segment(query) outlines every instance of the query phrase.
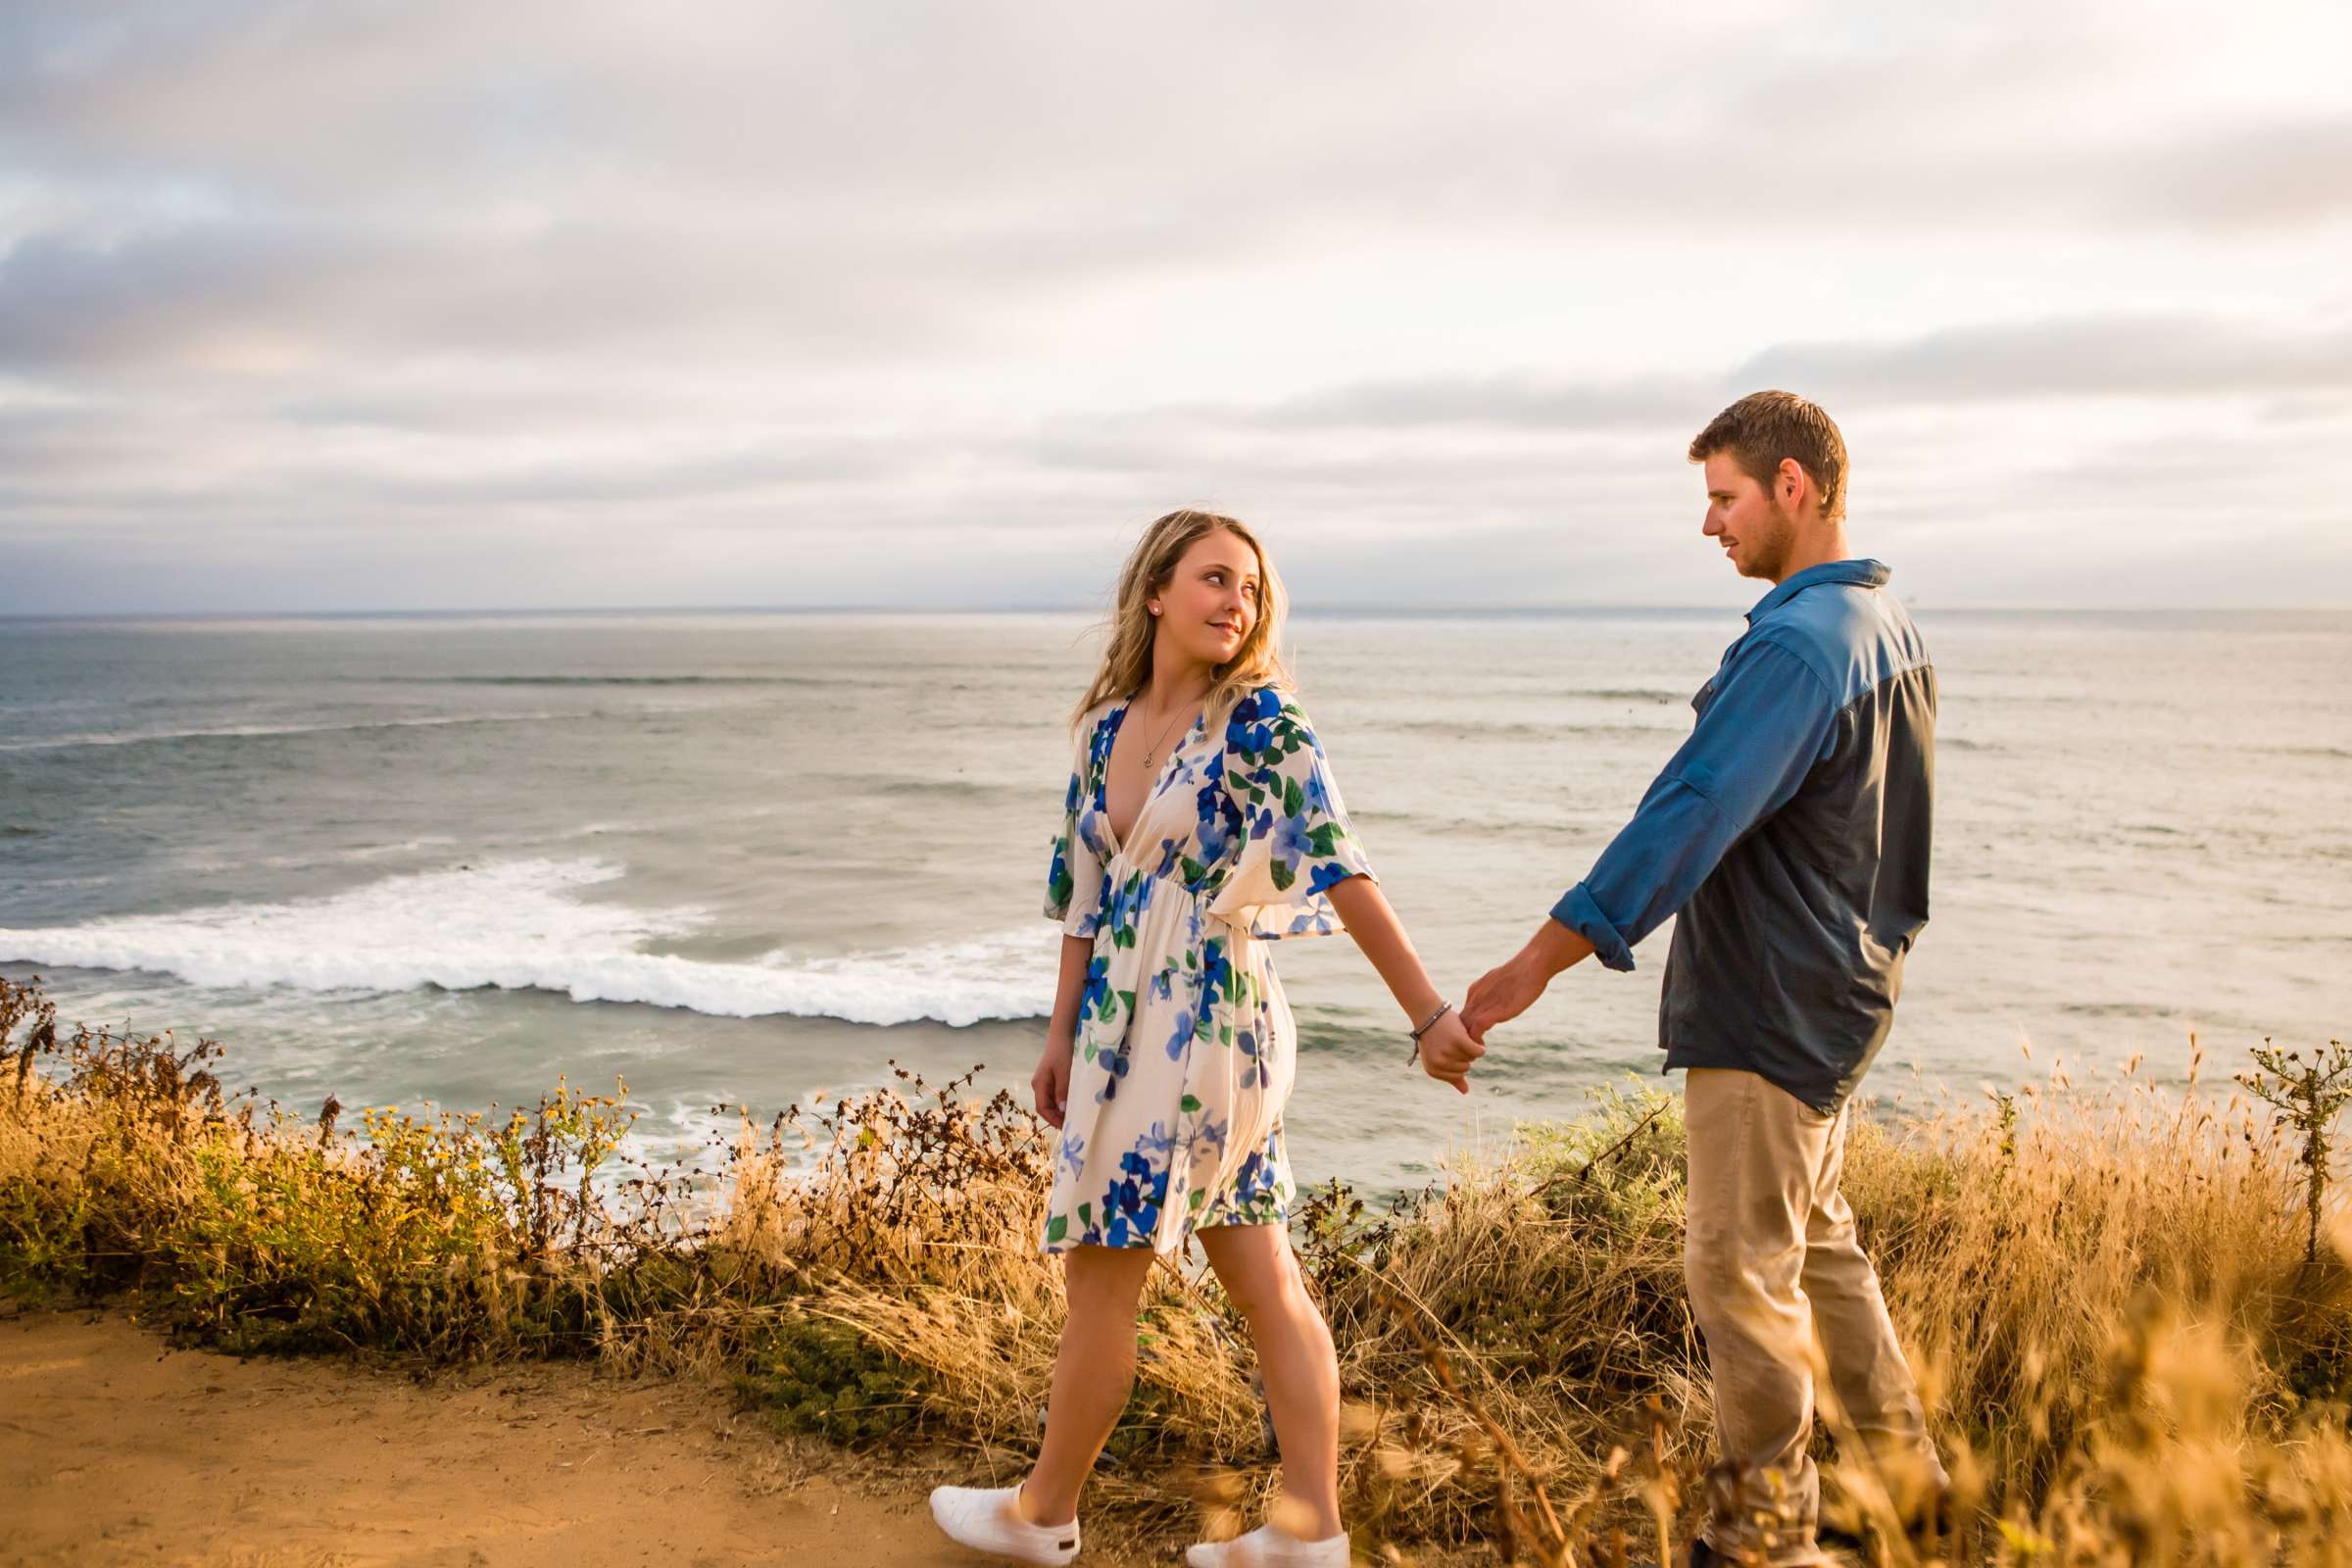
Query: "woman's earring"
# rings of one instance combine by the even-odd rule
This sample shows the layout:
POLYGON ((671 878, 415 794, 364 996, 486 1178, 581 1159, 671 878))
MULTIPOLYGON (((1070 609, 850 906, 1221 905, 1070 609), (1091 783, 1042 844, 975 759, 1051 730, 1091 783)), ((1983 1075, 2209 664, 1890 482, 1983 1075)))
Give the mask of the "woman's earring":
POLYGON ((1156 605, 1148 607, 1151 614, 1157 617, 1161 612, 1161 608, 1156 605))

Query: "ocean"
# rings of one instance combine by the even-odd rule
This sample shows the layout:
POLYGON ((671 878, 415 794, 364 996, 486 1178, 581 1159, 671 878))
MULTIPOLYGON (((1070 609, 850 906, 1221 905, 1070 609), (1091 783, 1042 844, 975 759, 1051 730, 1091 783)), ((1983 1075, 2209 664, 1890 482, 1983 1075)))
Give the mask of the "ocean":
MULTIPOLYGON (((241 619, 0 620, 0 975, 44 976, 66 1018, 226 1042, 226 1077, 311 1115, 331 1092, 347 1106, 529 1104, 562 1074, 591 1090, 626 1078, 642 1157, 703 1159, 738 1119, 888 1081, 892 1059, 936 1081, 982 1063, 980 1086, 1023 1089, 1041 1046, 1058 938, 1039 910, 1069 760, 1068 710, 1091 671, 1094 626, 1080 614, 906 615, 716 612, 241 619)), ((2186 1082, 2194 1034, 2210 1083, 2265 1039, 2314 1047, 2352 1026, 2352 614, 1919 612, 1943 691, 1933 917, 1911 961, 1893 1037, 1865 1087, 1882 1106, 1916 1106, 2063 1073, 2186 1082)), ((1360 837, 1431 970, 1452 995, 1512 951, 1598 854, 1690 723, 1688 702, 1741 625, 1736 612, 1296 617, 1294 667, 1360 837)), ((1346 938, 1281 944, 1275 958, 1302 1026, 1302 1062, 1287 1120, 1300 1179, 1418 1187, 1453 1152, 1499 1145, 1518 1121, 1575 1113, 1594 1086, 1653 1075, 1662 931, 1641 946, 1634 975, 1579 968, 1492 1046, 1466 1101, 1405 1067, 1402 1019, 1346 938)))

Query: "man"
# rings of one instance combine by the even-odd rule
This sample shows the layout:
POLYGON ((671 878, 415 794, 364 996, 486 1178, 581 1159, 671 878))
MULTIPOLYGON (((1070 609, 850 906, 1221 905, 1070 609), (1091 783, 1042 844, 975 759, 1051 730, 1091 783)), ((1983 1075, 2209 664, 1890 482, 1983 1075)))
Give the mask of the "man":
POLYGON ((1876 562, 1851 559, 1843 518, 1848 463, 1839 430, 1818 406, 1786 392, 1764 390, 1728 407, 1690 444, 1708 490, 1704 527, 1741 574, 1774 583, 1695 702, 1696 728, 1645 795, 1635 816, 1519 954, 1471 988, 1464 1016, 1473 1038, 1525 1010, 1555 975, 1595 953, 1609 968, 1633 969, 1632 946, 1679 912, 1664 978, 1660 1030, 1668 1069, 1687 1068, 1688 1198, 1686 1279, 1713 1375, 1719 1456, 1692 1562, 1817 1563, 1818 1474, 1807 1453, 1814 1404, 1812 1335, 1818 1330, 1836 1397, 1906 1506, 1931 1504, 1948 1484, 1926 1434, 1919 1399, 1838 1183, 1852 1093, 1889 1031, 1904 956, 1927 919, 1936 682, 1925 646, 1876 562))

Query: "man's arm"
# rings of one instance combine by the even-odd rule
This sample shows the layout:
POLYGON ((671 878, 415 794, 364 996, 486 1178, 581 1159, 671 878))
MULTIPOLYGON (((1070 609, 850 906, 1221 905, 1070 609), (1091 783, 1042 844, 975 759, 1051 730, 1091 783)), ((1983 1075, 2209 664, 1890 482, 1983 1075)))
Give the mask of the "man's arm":
POLYGON ((1474 1037, 1527 1009, 1556 974, 1594 954, 1610 968, 1631 970, 1632 948, 1683 906, 1736 843, 1791 798, 1830 742, 1837 715, 1830 690, 1801 659, 1772 643, 1745 649, 1720 676, 1717 692, 1690 737, 1647 791, 1634 817, 1607 848, 1587 878, 1565 894, 1520 953, 1471 987, 1464 1020, 1474 1037))
POLYGON ((1487 1029, 1520 1014, 1540 997, 1551 978, 1594 953, 1592 943, 1555 919, 1546 919, 1515 956, 1471 986, 1463 1011, 1464 1029, 1482 1046, 1487 1029))

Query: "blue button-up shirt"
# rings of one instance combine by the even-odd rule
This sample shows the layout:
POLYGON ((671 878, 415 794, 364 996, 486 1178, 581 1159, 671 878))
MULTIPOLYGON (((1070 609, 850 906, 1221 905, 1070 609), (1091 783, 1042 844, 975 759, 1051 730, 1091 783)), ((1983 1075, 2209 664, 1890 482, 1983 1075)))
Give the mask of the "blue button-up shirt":
POLYGON ((1884 589, 1891 572, 1872 560, 1810 567, 1778 585, 1748 612, 1748 627, 1693 701, 1697 724, 1587 877, 1558 901, 1552 916, 1587 938, 1609 968, 1633 969, 1632 947, 1672 916, 1684 914, 1670 954, 1660 1025, 1669 1066, 1743 1066, 1824 1109, 1842 1101, 1887 1033, 1903 955, 1925 921, 1935 703, 1935 671, 1910 617, 1884 589))

